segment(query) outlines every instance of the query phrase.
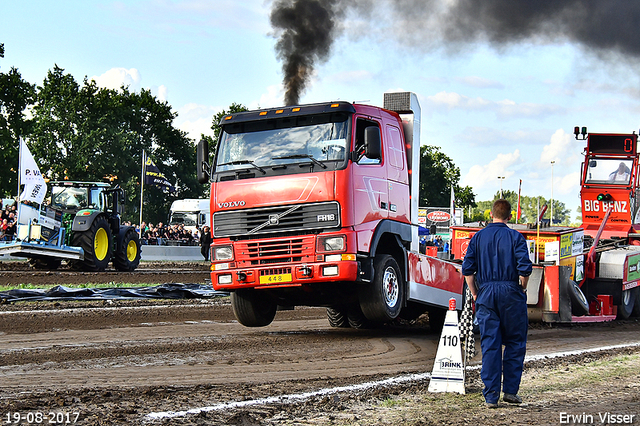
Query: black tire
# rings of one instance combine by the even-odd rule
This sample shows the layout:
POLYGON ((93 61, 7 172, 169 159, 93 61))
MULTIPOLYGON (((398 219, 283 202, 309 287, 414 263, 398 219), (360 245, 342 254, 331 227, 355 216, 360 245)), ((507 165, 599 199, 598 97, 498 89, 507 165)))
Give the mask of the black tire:
POLYGON ((374 321, 369 320, 364 314, 358 304, 355 304, 349 307, 347 317, 348 321, 348 325, 352 328, 357 329, 369 329, 376 328, 381 324, 374 321))
POLYGON ((361 310, 366 318, 372 321, 382 323, 394 320, 400 313, 404 300, 404 281, 396 260, 391 255, 380 255, 375 258, 374 280, 369 284, 360 286, 359 291, 359 298, 361 310))
POLYGON ((76 232, 73 237, 72 246, 81 247, 84 251, 84 261, 77 263, 80 268, 86 271, 99 272, 104 271, 111 259, 112 247, 112 237, 110 228, 106 217, 102 216, 97 216, 89 229, 83 232, 76 232))
POLYGON ((51 258, 31 258, 27 261, 31 267, 38 270, 57 270, 61 265, 61 259, 51 258))
POLYGON ((114 256, 113 263, 114 268, 119 271, 125 271, 130 272, 135 270, 139 266, 141 255, 141 246, 138 234, 134 228, 129 228, 125 233, 114 256))
POLYGON ((447 309, 438 307, 430 306, 428 310, 429 323, 431 331, 434 332, 440 333, 444 325, 447 309))
POLYGON ((636 297, 635 298, 635 302, 634 307, 632 312, 632 316, 636 317, 640 317, 640 287, 637 287, 633 289, 635 292, 636 297))
POLYGON ((261 327, 269 325, 275 317, 277 308, 277 304, 264 294, 252 289, 240 289, 231 293, 231 302, 234 314, 237 320, 243 325, 247 327, 261 327))
POLYGON ((348 328, 350 327, 348 319, 347 309, 340 307, 328 307, 327 310, 327 316, 329 323, 331 327, 340 328, 348 328))
POLYGON ((622 292, 621 303, 617 308, 617 319, 628 319, 633 313, 636 300, 636 296, 634 291, 632 291, 636 289, 630 289, 622 292))
POLYGON ((576 282, 572 280, 569 281, 570 289, 570 297, 571 303, 572 315, 577 316, 581 316, 589 314, 589 304, 586 297, 576 282))

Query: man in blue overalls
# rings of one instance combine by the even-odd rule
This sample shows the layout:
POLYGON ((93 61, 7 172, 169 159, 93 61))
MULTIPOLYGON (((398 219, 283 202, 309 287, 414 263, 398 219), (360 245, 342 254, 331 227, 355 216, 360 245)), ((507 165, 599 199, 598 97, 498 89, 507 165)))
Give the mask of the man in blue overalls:
POLYGON ((462 272, 476 303, 476 315, 479 325, 481 338, 482 360, 481 377, 485 386, 483 392, 486 404, 490 408, 497 408, 502 380, 503 400, 509 403, 521 403, 522 399, 517 395, 521 379, 525 354, 528 325, 526 298, 526 287, 532 270, 532 266, 526 241, 522 234, 508 227, 507 223, 511 218, 511 204, 502 198, 494 202, 491 212, 492 222, 474 235, 470 241, 462 266, 462 272), (502 348, 503 344, 505 348, 503 356, 502 348))

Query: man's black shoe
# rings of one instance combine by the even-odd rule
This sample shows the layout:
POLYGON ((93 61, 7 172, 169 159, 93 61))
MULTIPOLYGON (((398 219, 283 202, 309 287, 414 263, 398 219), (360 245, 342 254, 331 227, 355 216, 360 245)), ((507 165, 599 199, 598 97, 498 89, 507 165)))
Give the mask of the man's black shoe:
POLYGON ((508 403, 515 404, 520 404, 522 403, 522 399, 519 395, 505 393, 503 397, 503 400, 508 403))

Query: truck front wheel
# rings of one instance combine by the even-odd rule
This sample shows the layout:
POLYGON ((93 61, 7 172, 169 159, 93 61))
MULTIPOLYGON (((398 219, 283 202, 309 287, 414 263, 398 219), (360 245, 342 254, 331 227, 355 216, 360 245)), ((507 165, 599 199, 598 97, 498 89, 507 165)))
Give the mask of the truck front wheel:
POLYGON ((112 244, 112 240, 110 228, 107 219, 103 216, 97 216, 89 229, 83 232, 76 232, 73 238, 72 245, 81 247, 84 251, 84 261, 79 264, 81 268, 87 271, 100 272, 105 270, 111 258, 112 244))
POLYGON ((264 294, 252 289, 239 289, 231 294, 231 302, 234 314, 237 320, 246 327, 261 327, 269 325, 275 317, 277 308, 277 304, 264 294))
POLYGON ((374 280, 368 285, 362 285, 359 289, 359 296, 360 306, 366 318, 375 322, 388 322, 398 317, 402 307, 404 299, 404 288, 402 276, 396 260, 391 255, 381 255, 375 257, 374 280))

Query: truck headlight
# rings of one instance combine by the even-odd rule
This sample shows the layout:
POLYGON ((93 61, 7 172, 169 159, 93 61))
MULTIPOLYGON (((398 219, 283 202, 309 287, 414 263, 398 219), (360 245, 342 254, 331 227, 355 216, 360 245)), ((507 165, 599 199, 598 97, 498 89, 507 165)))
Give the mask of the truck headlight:
POLYGON ((338 235, 336 236, 331 236, 319 237, 317 241, 317 252, 337 252, 346 250, 346 236, 342 235, 338 235))
POLYGON ((233 247, 230 245, 226 245, 224 246, 214 246, 212 250, 212 261, 218 261, 233 260, 233 247))

